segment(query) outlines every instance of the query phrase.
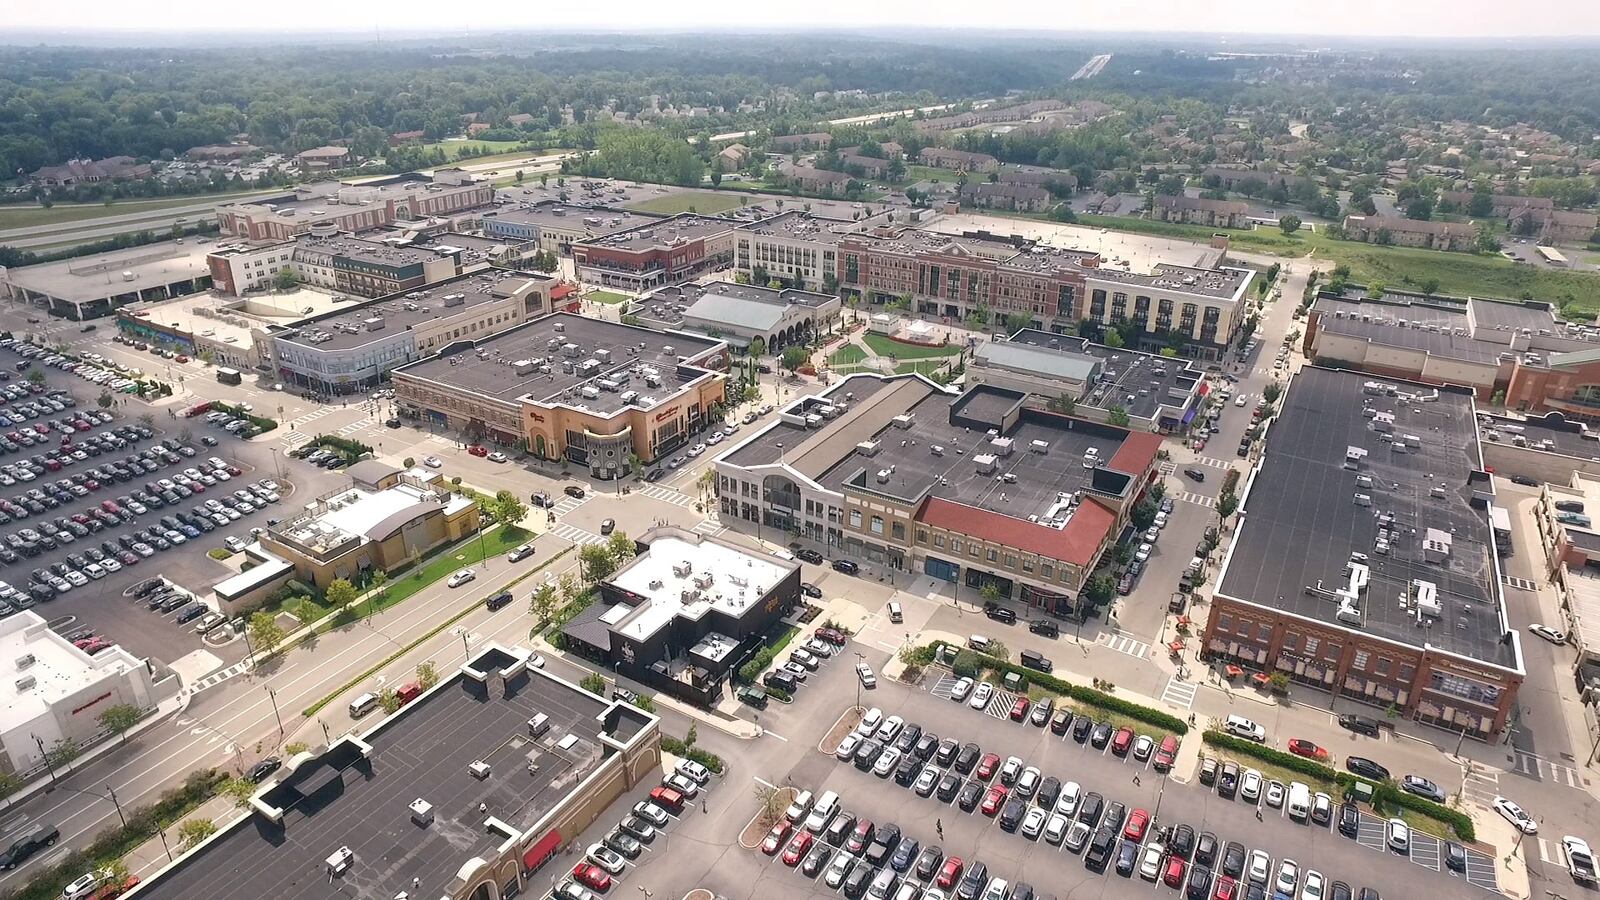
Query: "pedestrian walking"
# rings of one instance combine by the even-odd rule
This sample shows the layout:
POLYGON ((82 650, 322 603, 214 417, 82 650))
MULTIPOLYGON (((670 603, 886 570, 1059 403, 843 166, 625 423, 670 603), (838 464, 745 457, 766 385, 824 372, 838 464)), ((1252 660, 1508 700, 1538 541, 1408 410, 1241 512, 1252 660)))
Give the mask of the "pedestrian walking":
POLYGON ((942 819, 936 819, 936 832, 941 840, 944 836, 942 825, 942 819))
POLYGON ((1141 784, 1139 773, 1135 772, 1132 779, 1134 785, 1137 786, 1141 784))

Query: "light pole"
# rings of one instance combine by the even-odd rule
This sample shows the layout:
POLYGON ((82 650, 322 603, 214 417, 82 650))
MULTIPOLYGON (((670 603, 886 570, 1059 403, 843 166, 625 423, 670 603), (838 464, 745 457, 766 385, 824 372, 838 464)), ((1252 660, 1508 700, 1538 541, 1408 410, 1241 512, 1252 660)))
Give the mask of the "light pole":
POLYGON ((285 730, 277 704, 275 691, 268 685, 264 685, 265 689, 269 696, 280 733, 280 738, 284 736, 285 730))
MULTIPOLYGON (((861 707, 861 692, 862 686, 859 671, 856 680, 856 692, 855 707, 859 710, 861 707)), ((857 652, 855 654, 858 660, 858 664, 864 663, 865 659, 863 653, 857 652)))

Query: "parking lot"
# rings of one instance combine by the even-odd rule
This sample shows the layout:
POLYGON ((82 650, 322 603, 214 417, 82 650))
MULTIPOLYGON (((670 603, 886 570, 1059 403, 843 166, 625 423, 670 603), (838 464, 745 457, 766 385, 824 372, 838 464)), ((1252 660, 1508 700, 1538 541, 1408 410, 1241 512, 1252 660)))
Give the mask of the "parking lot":
MULTIPOLYGON (((213 584, 235 571, 205 555, 231 535, 248 539, 251 527, 264 527, 303 478, 277 478, 267 449, 221 433, 214 446, 200 444, 203 430, 130 399, 103 410, 97 400, 107 387, 34 357, 20 370, 18 347, 0 348, 0 371, 12 376, 0 388, 32 388, 29 375, 37 370, 45 377, 37 392, 16 398, 1 395, 0 413, 12 422, 0 428, 0 509, 12 521, 0 523, 0 579, 7 583, 10 609, 31 608, 91 652, 114 643, 168 662, 203 645, 197 626, 218 624, 190 602, 154 611, 130 596, 130 588, 159 575, 203 598, 213 584), (251 488, 264 480, 276 485, 258 493, 251 488), (34 402, 54 397, 62 409, 34 402)), ((226 663, 244 656, 244 647, 226 629, 214 632, 204 646, 226 663)))

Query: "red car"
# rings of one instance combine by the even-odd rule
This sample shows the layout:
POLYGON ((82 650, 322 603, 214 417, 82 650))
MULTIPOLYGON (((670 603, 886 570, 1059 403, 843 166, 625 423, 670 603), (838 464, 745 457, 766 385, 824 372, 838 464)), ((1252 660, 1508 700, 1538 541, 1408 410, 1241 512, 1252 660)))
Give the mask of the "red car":
POLYGON ((791 825, 786 821, 780 821, 772 827, 761 846, 762 852, 769 856, 777 854, 788 835, 791 825))
POLYGON ((573 877, 587 887, 597 891, 605 891, 609 889, 612 880, 610 875, 596 865, 586 862, 580 862, 574 868, 572 873, 573 877))
POLYGON ((953 887, 960 878, 964 869, 964 864, 961 858, 952 856, 945 861, 936 878, 936 884, 939 888, 948 890, 953 887))
POLYGON ((975 771, 975 777, 986 781, 992 778, 1000 762, 1000 757, 995 753, 988 753, 982 757, 975 771))
POLYGON ((1136 842, 1142 841, 1149 822, 1149 813, 1142 809, 1134 809, 1129 815, 1123 833, 1124 838, 1136 842))
POLYGON ((1328 751, 1313 742, 1302 739, 1295 738, 1288 741, 1288 748, 1291 753, 1312 759, 1322 761, 1328 760, 1329 755, 1328 751))
POLYGON ((40 422, 33 425, 34 430, 39 434, 48 434, 51 432, 51 428, 48 424, 40 422))
POLYGON ((991 817, 995 816, 1006 801, 1009 791, 1005 786, 997 785, 989 789, 982 802, 980 808, 984 814, 991 817))
POLYGON ((1178 747, 1178 742, 1175 736, 1167 735, 1162 740, 1154 756, 1152 765, 1157 772, 1165 772, 1171 769, 1175 761, 1175 757, 1178 747))
POLYGON ((1180 857, 1172 856, 1167 861, 1163 874, 1163 881, 1168 887, 1178 888, 1182 886, 1185 877, 1186 867, 1184 860, 1180 857))
POLYGON ((1022 721, 1026 718, 1028 710, 1030 706, 1030 701, 1025 697, 1018 697, 1014 702, 1009 714, 1012 721, 1022 721))
POLYGON ((1127 727, 1123 727, 1118 730, 1115 735, 1112 742, 1111 748, 1114 753, 1119 756, 1125 756, 1130 748, 1134 735, 1133 731, 1127 727))
POLYGON ((821 627, 816 630, 815 634, 818 639, 840 646, 844 645, 847 641, 846 635, 840 631, 830 627, 821 627))
POLYGON ((85 421, 79 420, 73 423, 76 430, 82 432, 91 430, 91 425, 85 421))
POLYGON ((486 457, 489 451, 481 445, 469 445, 468 450, 469 454, 478 457, 486 457))
POLYGON ((874 831, 874 825, 870 820, 860 819, 846 842, 846 850, 852 853, 861 853, 870 841, 874 831))
POLYGON ((815 837, 811 832, 802 829, 796 833, 783 852, 782 859, 784 864, 792 867, 799 864, 811 847, 815 837))
POLYGON ((1213 900, 1234 900, 1237 896, 1236 882, 1231 877, 1224 875, 1218 877, 1215 889, 1213 895, 1213 900))

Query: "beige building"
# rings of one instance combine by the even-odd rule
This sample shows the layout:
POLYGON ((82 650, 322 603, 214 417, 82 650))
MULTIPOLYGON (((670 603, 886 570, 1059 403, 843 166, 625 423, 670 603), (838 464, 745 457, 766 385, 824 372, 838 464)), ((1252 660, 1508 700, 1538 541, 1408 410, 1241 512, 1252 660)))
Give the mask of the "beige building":
POLYGON ((1475 244, 1477 233, 1476 226, 1470 222, 1462 223, 1429 221, 1387 216, 1346 216, 1343 225, 1347 238, 1354 240, 1377 243, 1387 241, 1396 245, 1443 250, 1471 250, 1475 244))
POLYGON ((1245 202, 1163 195, 1155 197, 1151 216, 1160 221, 1200 225, 1208 227, 1249 228, 1249 206, 1245 202))
POLYGON ((754 278, 758 271, 804 289, 819 290, 831 281, 836 283, 838 266, 837 247, 840 240, 857 230, 858 224, 848 220, 814 216, 798 210, 792 210, 757 222, 741 225, 735 230, 734 270, 754 278))

